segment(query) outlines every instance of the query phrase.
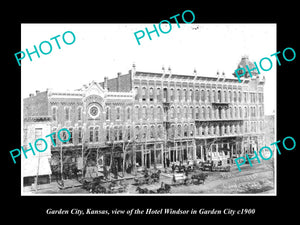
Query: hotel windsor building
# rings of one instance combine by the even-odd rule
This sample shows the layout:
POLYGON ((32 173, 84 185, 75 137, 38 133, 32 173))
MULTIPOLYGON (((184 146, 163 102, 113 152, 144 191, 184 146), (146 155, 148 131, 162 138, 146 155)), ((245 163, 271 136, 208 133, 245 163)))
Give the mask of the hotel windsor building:
MULTIPOLYGON (((162 168, 170 162, 179 162, 186 163, 194 160, 203 161, 211 160, 220 165, 231 164, 236 157, 242 156, 246 153, 250 156, 264 144, 264 77, 252 71, 252 77, 248 75, 243 76, 241 84, 236 77, 228 78, 219 73, 214 77, 199 76, 196 71, 191 75, 185 75, 173 74, 170 68, 159 73, 137 71, 134 64, 127 74, 122 75, 118 73, 117 77, 112 79, 104 78, 104 82, 98 83, 94 81, 74 91, 59 92, 48 90, 41 92, 37 91, 36 95, 31 94, 29 98, 24 98, 24 149, 29 142, 34 143, 36 134, 45 136, 66 127, 71 133, 71 139, 66 143, 59 142, 58 137, 54 135, 55 146, 49 141, 51 148, 50 167, 56 166, 60 167, 62 161, 64 168, 74 164, 80 169, 86 166, 97 166, 99 171, 103 170, 103 166, 114 166, 119 172, 124 171, 129 173, 145 167, 150 168, 162 168), (47 133, 40 130, 46 129, 47 133)), ((255 67, 247 57, 243 57, 237 68, 255 67)))

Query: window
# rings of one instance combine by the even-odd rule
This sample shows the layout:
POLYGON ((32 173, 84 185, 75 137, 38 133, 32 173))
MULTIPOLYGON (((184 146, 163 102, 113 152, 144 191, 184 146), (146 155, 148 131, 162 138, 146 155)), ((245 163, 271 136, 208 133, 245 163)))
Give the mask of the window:
POLYGON ((82 129, 83 128, 79 127, 78 132, 78 143, 81 144, 82 142, 82 129))
POLYGON ((205 100, 205 91, 203 90, 201 90, 201 95, 200 96, 201 102, 204 102, 205 100))
POLYGON ((70 136, 69 142, 68 143, 72 144, 73 142, 73 128, 69 128, 70 136))
POLYGON ((134 117, 137 121, 138 120, 140 119, 139 114, 139 107, 137 106, 135 106, 134 111, 134 117))
POLYGON ((131 119, 131 109, 129 106, 126 110, 126 119, 129 120, 131 119))
POLYGON ((106 128, 106 141, 109 141, 110 139, 110 130, 108 126, 106 128))
POLYGON ((184 125, 184 137, 187 137, 188 135, 188 126, 186 125, 184 125))
POLYGON ((162 108, 163 107, 159 106, 158 106, 157 110, 158 108, 157 114, 158 112, 158 118, 159 120, 163 120, 163 115, 162 108))
POLYGON ((190 137, 193 137, 194 135, 194 127, 192 123, 190 126, 190 137))
POLYGON ((181 109, 179 105, 177 108, 177 118, 180 119, 181 117, 181 109))
POLYGON ((106 120, 110 120, 110 108, 108 107, 106 107, 106 120))
POLYGON ((218 90, 218 102, 220 103, 222 101, 221 98, 221 90, 218 90))
POLYGON ((167 88, 164 88, 163 91, 163 100, 164 102, 168 101, 168 92, 167 88))
POLYGON ((188 98, 187 94, 187 90, 185 88, 183 91, 183 97, 185 102, 186 102, 188 98))
POLYGON ((135 100, 139 100, 139 88, 137 87, 135 87, 135 91, 136 95, 135 96, 135 100))
POLYGON ((94 139, 93 134, 93 127, 90 127, 89 130, 89 141, 92 142, 93 142, 94 139))
MULTIPOLYGON (((35 140, 40 139, 38 138, 42 138, 42 128, 35 128, 35 140)), ((40 150, 44 149, 42 147, 42 143, 43 142, 39 141, 37 142, 36 143, 36 148, 40 150)))
POLYGON ((160 101, 161 101, 161 89, 159 88, 157 88, 157 100, 160 101))
POLYGON ((82 107, 79 107, 77 113, 78 111, 78 121, 81 121, 82 119, 82 107))
POLYGON ((153 126, 151 126, 150 131, 150 139, 154 139, 155 137, 155 127, 153 126))
POLYGON ((176 116, 175 115, 175 111, 173 106, 172 105, 170 112, 170 119, 174 119, 176 116))
POLYGON ((146 93, 146 87, 143 87, 142 90, 142 101, 146 101, 146 96, 147 98, 146 93))
POLYGON ((122 108, 118 107, 116 109, 116 120, 120 120, 121 118, 121 109, 122 108))
POLYGON ((199 107, 196 107, 195 119, 199 119, 200 114, 199 111, 199 107))
POLYGON ((127 127, 127 140, 130 140, 131 138, 131 131, 130 127, 131 126, 127 127))
POLYGON ((189 113, 189 117, 190 119, 194 119, 194 108, 192 107, 190 107, 189 113))
POLYGON ((188 111, 186 105, 184 108, 184 116, 187 120, 188 116, 188 111))
POLYGON ((119 140, 118 138, 119 141, 123 139, 123 135, 122 126, 120 126, 119 129, 119 134, 118 132, 119 136, 119 140))
POLYGON ((118 127, 114 127, 114 134, 113 132, 114 141, 117 141, 118 139, 118 127))
POLYGON ((178 101, 181 101, 182 100, 181 91, 180 89, 177 89, 177 97, 178 101))
POLYGON ((210 102, 210 92, 211 91, 207 90, 207 94, 206 99, 207 102, 210 102))
POLYGON ((147 120, 147 110, 146 106, 143 106, 142 109, 142 118, 145 120, 147 120))
POLYGON ((153 101, 154 97, 153 89, 152 86, 149 90, 149 100, 152 101, 153 101))
POLYGON ((181 137, 182 130, 181 129, 181 125, 178 125, 177 130, 177 136, 180 137, 181 137))
POLYGON ((153 121, 155 116, 154 113, 154 108, 152 105, 149 110, 150 110, 149 113, 149 117, 151 121, 153 121))
POLYGON ((172 101, 173 102, 175 98, 174 97, 174 89, 170 89, 170 101, 172 101))
POLYGON ((54 145, 52 142, 53 147, 55 145, 57 145, 57 139, 56 128, 53 128, 52 131, 52 133, 56 133, 52 136, 53 138, 54 145))
POLYGON ((52 110, 52 119, 53 121, 57 121, 57 107, 53 107, 52 110))
POLYGON ((137 125, 135 128, 135 140, 138 140, 139 138, 139 128, 137 125))
POLYGON ((65 109, 65 120, 68 121, 70 120, 70 109, 71 108, 67 107, 65 109))
POLYGON ((95 130, 95 142, 99 142, 99 127, 96 127, 95 130))
POLYGON ((233 95, 233 101, 236 102, 237 102, 237 94, 234 90, 233 95))
POLYGON ((198 89, 196 89, 195 96, 196 103, 197 102, 199 102, 200 98, 200 94, 198 89))
POLYGON ((193 101, 194 100, 194 96, 193 91, 191 88, 189 91, 189 97, 190 101, 193 101))

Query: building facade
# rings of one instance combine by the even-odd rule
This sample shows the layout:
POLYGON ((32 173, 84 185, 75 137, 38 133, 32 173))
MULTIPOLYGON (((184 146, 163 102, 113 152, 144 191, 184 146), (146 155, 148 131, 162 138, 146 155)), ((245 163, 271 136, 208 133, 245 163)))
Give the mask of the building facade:
MULTIPOLYGON (((49 129, 53 132, 65 127, 71 132, 71 137, 68 143, 61 143, 51 147, 51 166, 58 166, 62 160, 64 167, 74 163, 80 170, 86 166, 97 166, 100 172, 104 165, 113 166, 119 171, 128 172, 142 168, 160 168, 164 166, 166 161, 187 163, 188 161, 197 160, 204 161, 211 160, 220 164, 230 164, 234 158, 239 157, 246 153, 250 155, 264 144, 264 80, 252 71, 253 77, 244 77, 241 83, 235 77, 225 78, 224 74, 213 77, 198 76, 196 71, 191 75, 185 75, 173 74, 170 68, 159 73, 137 71, 134 64, 127 74, 121 75, 119 72, 117 77, 112 79, 104 78, 104 82, 98 83, 94 81, 74 91, 56 92, 49 90, 32 95, 24 100, 24 123, 32 117, 50 117, 49 129)), ((238 67, 252 64, 247 58, 243 58, 238 67)), ((54 136, 54 141, 59 140, 54 136)))

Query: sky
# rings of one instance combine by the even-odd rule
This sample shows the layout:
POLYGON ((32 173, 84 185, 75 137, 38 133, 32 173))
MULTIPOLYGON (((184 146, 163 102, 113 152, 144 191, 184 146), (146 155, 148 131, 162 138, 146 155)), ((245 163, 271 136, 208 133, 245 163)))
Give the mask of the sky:
MULTIPOLYGON (((48 41, 52 44, 52 52, 46 56, 40 53, 40 58, 35 54, 31 54, 32 62, 27 55, 21 62, 22 99, 29 96, 29 92, 34 94, 36 90, 44 91, 48 88, 56 90, 75 90, 92 81, 102 82, 105 76, 111 78, 116 77, 118 72, 125 74, 131 69, 134 62, 137 71, 154 72, 161 72, 162 66, 171 68, 173 74, 192 75, 195 68, 199 76, 215 76, 217 72, 225 72, 225 77, 232 77, 242 56, 247 55, 252 62, 259 62, 262 57, 269 57, 273 62, 273 68, 269 71, 261 73, 266 77, 265 90, 265 114, 272 114, 276 107, 276 59, 269 56, 276 52, 276 24, 188 24, 180 23, 180 28, 174 23, 169 33, 164 34, 159 31, 159 38, 155 32, 151 34, 152 41, 148 37, 146 33, 139 46, 135 38, 134 33, 142 29, 145 33, 146 26, 149 31, 153 30, 153 24, 21 24, 21 51, 34 52, 34 44, 38 49, 41 42, 48 41), (66 45, 62 39, 62 35, 67 31, 72 31, 76 38, 74 44, 66 45), (60 45, 60 50, 54 40, 49 39, 58 35, 61 35, 57 39, 60 45)), ((72 38, 70 34, 65 34, 66 41, 71 42, 72 38)), ((49 50, 47 44, 42 44, 45 53, 49 50)), ((161 29, 165 31, 169 29, 168 25, 164 24, 161 29)))

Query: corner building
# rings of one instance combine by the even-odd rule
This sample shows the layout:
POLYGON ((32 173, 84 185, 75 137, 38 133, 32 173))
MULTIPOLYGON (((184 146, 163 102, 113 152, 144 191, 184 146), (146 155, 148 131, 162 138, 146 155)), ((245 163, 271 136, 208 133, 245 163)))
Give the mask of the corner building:
MULTIPOLYGON (((100 172, 104 165, 116 167, 118 171, 132 172, 144 167, 151 168, 163 168, 167 158, 171 162, 187 162, 193 160, 205 161, 212 160, 217 164, 225 165, 233 163, 234 158, 247 154, 250 156, 264 144, 264 78, 253 71, 251 77, 244 77, 241 83, 235 77, 225 78, 224 74, 213 77, 198 76, 195 70, 192 75, 185 75, 173 74, 170 68, 159 73, 137 71, 134 64, 132 68, 128 73, 112 79, 104 78, 104 82, 98 83, 94 81, 74 91, 56 92, 49 90, 32 95, 24 100, 24 122, 39 118, 46 118, 52 132, 65 128, 69 129, 72 136, 68 143, 58 143, 56 147, 51 146, 51 167, 59 166, 62 154, 64 167, 75 163, 80 170, 85 166, 97 166, 100 172)), ((244 57, 237 67, 252 65, 248 58, 244 57)), ((54 137, 56 143, 58 138, 54 137)))

